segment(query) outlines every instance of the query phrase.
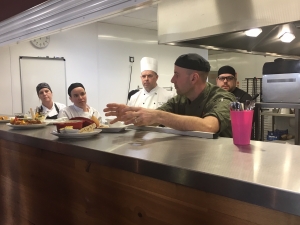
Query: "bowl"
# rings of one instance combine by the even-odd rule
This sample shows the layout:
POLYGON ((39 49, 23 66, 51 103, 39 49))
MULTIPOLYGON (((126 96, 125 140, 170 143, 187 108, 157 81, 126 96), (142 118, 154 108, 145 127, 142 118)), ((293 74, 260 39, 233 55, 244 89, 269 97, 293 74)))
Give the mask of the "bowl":
POLYGON ((83 122, 82 128, 83 127, 85 127, 90 125, 94 123, 94 121, 88 118, 82 117, 75 117, 70 119, 71 120, 79 120, 83 122))
POLYGON ((83 121, 81 120, 68 120, 70 121, 66 121, 62 123, 63 122, 58 123, 54 123, 55 126, 56 124, 57 132, 60 133, 60 129, 63 128, 65 128, 67 126, 72 126, 74 130, 75 129, 76 129, 80 130, 83 126, 83 121))
POLYGON ((115 119, 113 118, 107 118, 106 120, 109 127, 115 128, 123 126, 123 123, 120 121, 118 121, 112 124, 109 123, 115 119))

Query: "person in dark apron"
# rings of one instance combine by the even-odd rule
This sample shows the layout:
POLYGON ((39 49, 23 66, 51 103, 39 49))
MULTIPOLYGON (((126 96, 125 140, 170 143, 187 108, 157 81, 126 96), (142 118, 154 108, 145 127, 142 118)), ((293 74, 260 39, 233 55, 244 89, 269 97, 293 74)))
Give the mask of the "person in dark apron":
POLYGON ((55 102, 54 103, 52 99, 53 95, 50 85, 46 83, 39 83, 36 88, 37 94, 40 100, 42 101, 42 105, 39 107, 38 108, 38 112, 47 114, 46 120, 47 119, 57 119, 57 116, 60 110, 66 107, 67 106, 61 103, 55 102))

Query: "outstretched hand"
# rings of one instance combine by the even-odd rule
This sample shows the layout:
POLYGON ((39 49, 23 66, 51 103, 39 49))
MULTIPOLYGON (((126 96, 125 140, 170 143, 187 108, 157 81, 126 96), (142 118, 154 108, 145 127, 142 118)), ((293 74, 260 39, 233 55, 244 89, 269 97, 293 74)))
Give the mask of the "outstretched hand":
POLYGON ((116 120, 115 118, 114 120, 110 122, 111 124, 116 122, 118 121, 122 121, 122 119, 121 119, 125 112, 124 113, 122 109, 126 108, 127 106, 123 104, 112 103, 108 103, 110 104, 107 104, 107 108, 106 108, 102 111, 106 112, 105 115, 106 116, 116 116, 116 120))
POLYGON ((102 111, 106 112, 104 116, 116 116, 117 118, 110 122, 114 123, 118 121, 124 121, 124 124, 133 124, 137 126, 140 126, 145 125, 145 126, 154 124, 156 122, 157 116, 156 114, 158 113, 157 110, 147 109, 140 107, 135 107, 127 106, 123 104, 109 103, 111 104, 107 104, 107 108, 106 108, 102 111))

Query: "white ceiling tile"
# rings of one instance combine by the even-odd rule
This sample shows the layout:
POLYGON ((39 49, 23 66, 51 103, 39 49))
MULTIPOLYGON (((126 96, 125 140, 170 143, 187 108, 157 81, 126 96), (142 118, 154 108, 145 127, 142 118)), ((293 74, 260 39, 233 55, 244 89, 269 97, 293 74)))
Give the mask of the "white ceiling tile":
POLYGON ((157 26, 157 22, 150 22, 148 23, 142 24, 135 27, 137 27, 147 29, 157 30, 158 29, 157 26))
POLYGON ((136 26, 144 24, 148 22, 149 22, 149 21, 141 19, 132 18, 130 17, 121 16, 117 17, 111 18, 101 21, 104 22, 114 24, 128 26, 136 26))
POLYGON ((157 8, 152 7, 149 7, 145 8, 135 11, 129 13, 124 15, 125 17, 129 17, 141 19, 152 21, 157 21, 157 8))

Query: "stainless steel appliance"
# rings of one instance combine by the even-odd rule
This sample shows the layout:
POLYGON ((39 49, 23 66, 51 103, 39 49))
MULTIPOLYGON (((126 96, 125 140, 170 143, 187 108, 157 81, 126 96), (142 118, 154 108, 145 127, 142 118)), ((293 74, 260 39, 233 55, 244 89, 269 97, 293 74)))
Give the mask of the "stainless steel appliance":
POLYGON ((262 87, 262 102, 271 102, 278 103, 282 102, 289 103, 300 103, 300 60, 295 60, 277 59, 273 62, 269 62, 264 64, 263 68, 262 87))

